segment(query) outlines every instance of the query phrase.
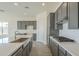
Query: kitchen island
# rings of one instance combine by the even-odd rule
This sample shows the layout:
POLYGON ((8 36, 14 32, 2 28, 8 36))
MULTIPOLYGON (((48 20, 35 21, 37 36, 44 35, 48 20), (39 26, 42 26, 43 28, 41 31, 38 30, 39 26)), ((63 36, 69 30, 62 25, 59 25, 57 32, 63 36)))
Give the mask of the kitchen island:
POLYGON ((30 55, 30 53, 32 46, 32 36, 31 36, 25 40, 19 39, 12 41, 8 43, 4 43, 0 44, 0 56, 26 56, 30 55))

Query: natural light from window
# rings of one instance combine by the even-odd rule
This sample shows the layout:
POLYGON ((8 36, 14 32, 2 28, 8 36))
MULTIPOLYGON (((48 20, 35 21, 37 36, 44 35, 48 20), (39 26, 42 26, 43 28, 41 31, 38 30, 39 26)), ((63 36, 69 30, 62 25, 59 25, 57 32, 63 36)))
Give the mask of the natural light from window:
POLYGON ((8 41, 8 22, 0 22, 0 43, 7 43, 8 41))

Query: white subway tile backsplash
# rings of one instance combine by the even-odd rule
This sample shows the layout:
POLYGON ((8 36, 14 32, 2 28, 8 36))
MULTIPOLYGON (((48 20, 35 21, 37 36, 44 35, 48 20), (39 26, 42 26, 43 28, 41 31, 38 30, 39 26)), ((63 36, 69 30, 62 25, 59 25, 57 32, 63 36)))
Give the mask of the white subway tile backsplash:
POLYGON ((79 43, 79 29, 68 29, 68 23, 64 23, 66 24, 63 24, 63 30, 60 30, 59 32, 59 36, 62 36, 73 39, 74 40, 79 43))

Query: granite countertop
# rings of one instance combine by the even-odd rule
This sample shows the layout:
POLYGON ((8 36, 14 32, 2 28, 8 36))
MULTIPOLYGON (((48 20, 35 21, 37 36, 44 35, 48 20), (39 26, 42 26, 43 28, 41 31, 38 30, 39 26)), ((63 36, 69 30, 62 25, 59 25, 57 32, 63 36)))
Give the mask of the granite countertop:
POLYGON ((58 42, 55 37, 54 39, 51 35, 50 38, 54 41, 60 45, 58 46, 61 46, 63 48, 69 53, 73 56, 79 56, 79 43, 73 42, 58 42))

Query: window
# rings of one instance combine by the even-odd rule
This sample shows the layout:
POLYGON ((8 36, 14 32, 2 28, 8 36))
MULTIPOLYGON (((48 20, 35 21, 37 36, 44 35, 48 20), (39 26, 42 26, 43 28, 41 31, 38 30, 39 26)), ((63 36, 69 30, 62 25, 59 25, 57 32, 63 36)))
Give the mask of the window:
POLYGON ((8 41, 8 22, 0 22, 0 43, 7 43, 8 41))

